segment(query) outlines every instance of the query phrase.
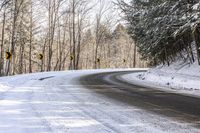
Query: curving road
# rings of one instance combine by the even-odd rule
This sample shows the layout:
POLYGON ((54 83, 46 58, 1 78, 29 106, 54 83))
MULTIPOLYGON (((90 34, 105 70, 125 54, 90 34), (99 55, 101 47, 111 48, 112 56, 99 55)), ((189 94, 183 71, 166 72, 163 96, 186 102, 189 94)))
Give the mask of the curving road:
POLYGON ((140 71, 121 71, 109 72, 109 70, 90 70, 88 71, 74 71, 39 73, 0 78, 0 133, 82 133, 200 133, 200 99, 166 92, 157 90, 153 88, 147 88, 133 85, 122 80, 121 76, 125 74, 134 73, 140 71))
MULTIPOLYGON (((96 93, 100 94, 109 98, 111 98, 120 102, 126 103, 127 105, 137 107, 143 110, 172 119, 174 121, 182 123, 189 123, 189 125, 198 129, 200 129, 200 98, 197 98, 183 95, 179 94, 171 93, 159 90, 152 88, 148 88, 140 86, 137 86, 127 82, 120 78, 122 75, 132 73, 127 71, 125 72, 115 72, 95 74, 86 76, 85 76, 79 79, 80 83, 96 93), (103 92, 98 90, 98 85, 113 86, 114 89, 108 93, 109 92, 103 92), (89 88, 88 85, 92 85, 89 88)), ((108 88, 102 88, 107 90, 111 89, 110 87, 108 88)), ((132 72, 136 72, 138 71, 134 71, 132 72)))

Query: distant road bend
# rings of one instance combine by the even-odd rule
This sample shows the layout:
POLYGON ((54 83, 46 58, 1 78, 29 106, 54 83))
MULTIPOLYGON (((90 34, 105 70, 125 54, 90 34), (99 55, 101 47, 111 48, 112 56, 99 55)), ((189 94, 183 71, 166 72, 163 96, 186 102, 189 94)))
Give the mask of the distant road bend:
POLYGON ((198 129, 200 129, 200 99, 198 98, 183 95, 179 94, 171 93, 159 90, 157 90, 153 88, 147 88, 131 84, 124 81, 119 77, 123 75, 136 72, 140 72, 138 71, 128 71, 130 72, 124 71, 120 72, 111 72, 95 74, 82 77, 79 80, 82 85, 85 86, 96 93, 114 100, 125 103, 131 106, 137 107, 152 113, 160 115, 182 123, 190 123, 190 125, 198 129), (112 91, 99 91, 99 90, 98 86, 102 85, 106 87, 100 89, 102 89, 108 90, 112 88, 112 91))

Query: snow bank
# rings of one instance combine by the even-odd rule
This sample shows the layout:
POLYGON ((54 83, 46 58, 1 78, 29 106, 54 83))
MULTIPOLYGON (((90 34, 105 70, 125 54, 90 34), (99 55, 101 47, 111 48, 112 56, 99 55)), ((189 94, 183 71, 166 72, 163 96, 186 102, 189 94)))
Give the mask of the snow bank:
POLYGON ((135 84, 146 86, 150 86, 158 89, 163 89, 167 91, 172 91, 174 92, 187 94, 195 96, 200 96, 200 67, 196 61, 194 64, 190 64, 186 62, 179 61, 169 66, 159 66, 155 68, 153 68, 144 73, 131 74, 125 75, 122 78, 125 80, 127 80, 134 83, 135 84))

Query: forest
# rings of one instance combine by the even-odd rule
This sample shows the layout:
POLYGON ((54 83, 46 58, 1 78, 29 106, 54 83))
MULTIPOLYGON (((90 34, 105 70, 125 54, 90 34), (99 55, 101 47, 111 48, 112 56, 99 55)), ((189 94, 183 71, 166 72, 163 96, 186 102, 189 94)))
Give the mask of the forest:
POLYGON ((2 76, 36 72, 87 69, 118 68, 147 67, 147 61, 140 60, 141 56, 138 52, 138 47, 136 47, 135 42, 129 35, 126 23, 120 20, 115 10, 118 10, 116 2, 105 0, 1 0, 0 3, 0 75, 2 76))
POLYGON ((137 45, 139 53, 141 54, 142 58, 148 60, 152 66, 162 64, 170 65, 173 62, 177 60, 189 61, 190 65, 196 61, 200 64, 200 0, 131 0, 129 4, 123 0, 118 0, 118 4, 123 13, 125 14, 124 17, 128 24, 128 32, 137 45))

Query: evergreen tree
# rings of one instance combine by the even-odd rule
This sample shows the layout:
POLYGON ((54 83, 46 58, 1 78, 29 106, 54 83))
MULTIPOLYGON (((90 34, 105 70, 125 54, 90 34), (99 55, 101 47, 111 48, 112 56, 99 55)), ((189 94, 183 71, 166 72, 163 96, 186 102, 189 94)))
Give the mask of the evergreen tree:
POLYGON ((119 1, 119 4, 122 10, 125 14, 125 17, 128 23, 128 29, 129 33, 134 40, 136 40, 139 50, 143 58, 154 62, 155 64, 163 62, 163 63, 167 62, 169 64, 181 51, 185 50, 188 54, 188 58, 193 62, 194 61, 194 57, 191 44, 194 41, 192 35, 192 30, 197 23, 199 23, 199 19, 200 15, 199 11, 200 7, 200 2, 197 0, 156 0, 152 1, 148 0, 132 0, 129 5, 122 1, 119 1))

